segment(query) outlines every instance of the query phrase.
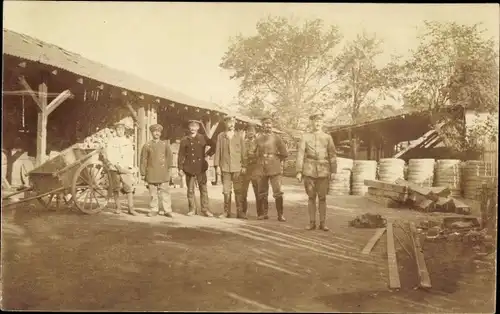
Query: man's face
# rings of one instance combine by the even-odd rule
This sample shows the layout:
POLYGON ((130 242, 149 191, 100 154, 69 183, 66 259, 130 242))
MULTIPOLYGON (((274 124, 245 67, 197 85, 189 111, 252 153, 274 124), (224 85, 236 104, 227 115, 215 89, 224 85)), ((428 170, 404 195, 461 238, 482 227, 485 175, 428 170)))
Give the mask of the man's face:
POLYGON ((234 120, 228 120, 224 123, 226 124, 226 128, 231 131, 233 131, 235 128, 235 124, 234 120))
POLYGON ((248 129, 246 132, 247 136, 249 139, 253 139, 255 136, 255 130, 253 129, 248 129))
POLYGON ((157 129, 152 131, 152 135, 153 139, 157 140, 160 139, 162 133, 163 132, 157 129))
POLYGON ((189 130, 191 134, 196 134, 198 132, 199 128, 199 127, 198 123, 190 123, 189 126, 189 130))
POLYGON ((268 133, 272 131, 272 125, 271 121, 268 120, 263 122, 263 127, 264 131, 268 133))
POLYGON ((116 132, 119 137, 121 137, 125 135, 125 127, 121 125, 118 125, 116 128, 116 132))
POLYGON ((314 119, 316 120, 312 120, 312 127, 314 131, 318 131, 322 129, 323 125, 323 120, 321 119, 314 119))

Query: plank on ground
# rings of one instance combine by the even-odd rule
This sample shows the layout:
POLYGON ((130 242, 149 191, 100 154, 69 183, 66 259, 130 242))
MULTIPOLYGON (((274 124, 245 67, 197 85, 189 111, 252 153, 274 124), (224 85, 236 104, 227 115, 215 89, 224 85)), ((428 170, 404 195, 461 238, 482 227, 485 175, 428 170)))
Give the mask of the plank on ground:
POLYGON ((373 180, 366 179, 364 182, 365 186, 376 188, 381 190, 392 191, 402 193, 406 193, 407 189, 406 185, 403 185, 395 183, 386 182, 378 180, 373 180))
POLYGON ((362 251, 363 254, 369 254, 382 235, 383 235, 386 230, 386 228, 378 228, 375 233, 366 245, 362 251))
POLYGON ((389 282, 389 288, 394 289, 400 289, 401 285, 399 275, 399 270, 398 270, 396 254, 395 250, 393 230, 393 226, 392 222, 387 222, 387 248, 388 260, 389 282))
POLYGON ((410 233, 414 247, 417 266, 420 280, 420 287, 425 288, 430 288, 432 287, 430 278, 425 261, 423 250, 421 246, 420 240, 417 234, 417 230, 414 222, 410 222, 410 233))

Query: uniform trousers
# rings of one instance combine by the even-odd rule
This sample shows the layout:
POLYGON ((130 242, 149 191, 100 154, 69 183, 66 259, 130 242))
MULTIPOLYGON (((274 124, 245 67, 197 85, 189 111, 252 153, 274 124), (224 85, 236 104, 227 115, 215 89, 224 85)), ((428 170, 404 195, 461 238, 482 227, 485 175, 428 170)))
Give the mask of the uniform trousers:
POLYGON ((308 176, 304 176, 304 184, 305 190, 308 196, 308 210, 311 223, 316 221, 316 199, 318 199, 318 208, 320 220, 321 223, 324 223, 326 219, 326 196, 328 192, 329 186, 329 177, 325 177, 315 178, 308 176))

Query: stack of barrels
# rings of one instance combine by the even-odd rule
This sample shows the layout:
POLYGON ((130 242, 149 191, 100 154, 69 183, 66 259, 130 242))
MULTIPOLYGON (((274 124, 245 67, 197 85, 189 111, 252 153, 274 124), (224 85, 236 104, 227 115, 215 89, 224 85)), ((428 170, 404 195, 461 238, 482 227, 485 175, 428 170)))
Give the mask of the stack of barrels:
POLYGON ((360 195, 362 196, 366 194, 369 188, 364 184, 364 180, 375 180, 377 172, 377 162, 372 160, 355 160, 354 163, 352 173, 352 188, 351 190, 353 195, 360 195))
POLYGON ((350 195, 350 186, 351 174, 353 166, 353 160, 345 158, 337 157, 337 172, 333 176, 332 180, 330 183, 329 195, 334 195, 338 196, 343 195, 350 195))
POLYGON ((454 159, 444 159, 442 160, 438 160, 436 164, 434 183, 434 186, 445 187, 449 187, 452 197, 460 197, 462 185, 461 184, 461 161, 454 159))
POLYGON ((434 159, 410 159, 408 167, 408 175, 407 179, 408 181, 421 186, 431 187, 433 186, 435 161, 434 159))
POLYGON ((404 159, 392 158, 383 158, 379 160, 378 169, 378 177, 380 181, 390 182, 392 183, 399 179, 404 179, 405 163, 404 159))
POLYGON ((462 186, 463 186, 464 197, 468 199, 478 199, 481 191, 482 184, 488 182, 491 178, 492 173, 492 169, 491 164, 481 161, 475 160, 471 160, 464 163, 462 174, 463 182, 462 186))

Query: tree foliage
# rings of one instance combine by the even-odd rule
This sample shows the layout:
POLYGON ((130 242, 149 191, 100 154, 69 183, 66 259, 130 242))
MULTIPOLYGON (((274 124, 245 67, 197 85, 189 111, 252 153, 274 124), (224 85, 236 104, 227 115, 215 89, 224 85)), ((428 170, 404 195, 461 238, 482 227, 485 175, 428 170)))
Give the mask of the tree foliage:
POLYGON ((311 111, 322 106, 332 96, 332 86, 336 80, 334 68, 335 62, 335 50, 341 40, 340 32, 336 26, 324 27, 322 20, 318 19, 307 21, 300 25, 293 21, 280 17, 269 17, 258 22, 256 35, 247 37, 240 35, 233 38, 229 48, 222 59, 220 67, 232 72, 231 79, 240 80, 240 100, 247 113, 274 114, 280 126, 287 126, 291 128, 303 128, 311 111))
POLYGON ((368 118, 375 117, 379 117, 380 108, 374 105, 381 99, 390 95, 390 91, 395 89, 401 84, 400 77, 400 68, 397 57, 392 59, 387 65, 381 67, 376 64, 376 58, 383 53, 382 45, 383 41, 378 38, 375 34, 369 34, 365 32, 358 35, 356 39, 347 43, 342 52, 336 59, 335 66, 338 77, 337 91, 335 96, 335 100, 341 103, 345 112, 349 115, 351 123, 358 123, 368 118))

